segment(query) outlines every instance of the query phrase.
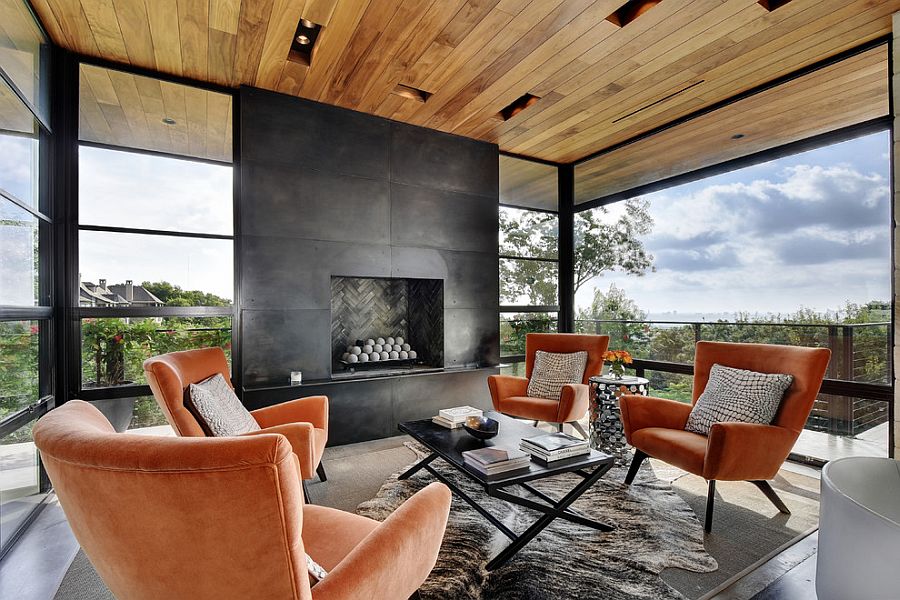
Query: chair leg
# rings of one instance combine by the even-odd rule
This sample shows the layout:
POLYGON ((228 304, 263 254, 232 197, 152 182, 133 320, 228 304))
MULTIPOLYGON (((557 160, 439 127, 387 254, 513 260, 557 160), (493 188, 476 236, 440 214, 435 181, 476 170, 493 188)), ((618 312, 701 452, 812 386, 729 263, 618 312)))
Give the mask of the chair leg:
POLYGON ((324 467, 324 463, 320 462, 316 470, 318 476, 321 482, 326 482, 327 480, 327 476, 324 467))
POLYGON ((707 534, 711 532, 714 508, 715 488, 716 480, 709 480, 708 485, 708 496, 706 506, 706 510, 704 530, 707 534))
POLYGON ((535 427, 537 427, 539 423, 539 421, 538 420, 534 420, 533 425, 535 427))
POLYGON ((635 447, 634 456, 625 480, 625 485, 630 485, 633 481, 642 463, 642 462, 649 456, 635 447))
POLYGON ((788 508, 777 494, 768 481, 762 480, 753 480, 749 481, 763 492, 763 493, 775 506, 782 514, 792 514, 788 508))
POLYGON ((554 425, 556 426, 557 432, 563 432, 563 423, 555 423, 554 425))
POLYGON ((301 480, 301 483, 303 495, 303 499, 305 504, 311 504, 310 497, 306 480, 301 480))
POLYGON ((573 422, 568 423, 581 435, 584 440, 588 440, 588 434, 580 423, 576 421, 571 421, 573 422))

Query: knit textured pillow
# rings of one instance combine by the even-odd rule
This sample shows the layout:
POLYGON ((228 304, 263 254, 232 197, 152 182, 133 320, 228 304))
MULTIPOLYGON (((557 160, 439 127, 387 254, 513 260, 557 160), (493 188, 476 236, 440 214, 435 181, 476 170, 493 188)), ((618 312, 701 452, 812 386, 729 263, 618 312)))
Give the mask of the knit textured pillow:
POLYGON ((222 375, 218 373, 197 384, 191 384, 189 389, 190 401, 188 407, 194 415, 201 423, 210 435, 218 437, 225 436, 234 436, 260 430, 259 425, 237 397, 222 375))
POLYGON ((688 418, 685 429, 699 434, 708 435, 713 424, 721 422, 736 422, 766 424, 771 423, 777 412, 784 394, 793 383, 793 376, 788 374, 768 374, 722 366, 714 363, 711 370, 707 386, 696 402, 688 418))
POLYGON ((561 391, 564 385, 582 382, 588 356, 586 350, 572 353, 554 353, 537 350, 535 354, 535 359, 530 380, 527 389, 528 396, 559 401, 561 396, 561 391))

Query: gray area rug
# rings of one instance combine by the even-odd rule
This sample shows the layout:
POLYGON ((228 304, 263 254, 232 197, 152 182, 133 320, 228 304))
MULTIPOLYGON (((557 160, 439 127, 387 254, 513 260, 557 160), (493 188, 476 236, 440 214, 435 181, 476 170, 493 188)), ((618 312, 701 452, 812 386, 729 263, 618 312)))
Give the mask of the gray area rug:
MULTIPOLYGON (((616 531, 604 533, 557 519, 504 566, 490 573, 483 566, 509 541, 465 502, 454 497, 450 518, 437 565, 420 592, 424 599, 477 599, 496 598, 523 600, 601 598, 611 600, 641 598, 680 599, 685 597, 658 577, 662 569, 674 567, 700 573, 716 570, 716 561, 704 550, 702 529, 693 512, 668 483, 657 478, 649 467, 642 470, 633 486, 623 485, 624 469, 612 469, 572 506, 588 517, 615 525, 616 531)), ((431 464, 513 530, 521 533, 541 514, 488 496, 476 485, 441 460, 431 464)), ((427 473, 422 472, 403 482, 393 476, 382 486, 375 498, 359 506, 358 513, 382 521, 405 500, 434 479, 427 473)), ((533 482, 534 488, 559 499, 582 479, 576 474, 566 474, 533 482)), ((420 457, 427 455, 423 447, 408 443, 420 457)))

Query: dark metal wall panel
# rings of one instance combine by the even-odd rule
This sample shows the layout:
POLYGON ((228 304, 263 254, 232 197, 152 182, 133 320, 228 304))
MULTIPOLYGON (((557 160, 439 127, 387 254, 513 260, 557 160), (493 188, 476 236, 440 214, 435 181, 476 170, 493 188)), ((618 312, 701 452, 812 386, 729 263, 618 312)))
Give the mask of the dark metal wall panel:
POLYGON ((492 407, 487 384, 487 376, 499 373, 498 367, 433 374, 379 378, 367 380, 297 386, 268 390, 246 390, 243 401, 251 410, 301 397, 324 394, 329 400, 329 446, 360 442, 398 435, 397 424, 402 421, 431 417, 442 407, 467 404, 487 410, 492 407))
POLYGON ((495 252, 498 244, 499 203, 485 197, 438 190, 432 188, 391 183, 391 244, 395 246, 407 246, 483 252, 493 247, 495 252))
MULTIPOLYGON (((303 370, 305 381, 331 376, 331 276, 432 278, 444 280, 444 358, 446 367, 499 364, 498 305, 498 150, 496 146, 309 101, 249 88, 241 88, 241 246, 243 378, 248 404, 258 394, 252 388, 271 381, 285 381, 290 370, 303 370)), ((381 412, 384 381, 367 380, 326 384, 332 403, 333 426, 343 419, 342 398, 348 399, 347 418, 362 423, 331 439, 334 444, 394 434, 395 424, 381 412)), ((429 394, 442 404, 454 403, 456 396, 446 395, 453 385, 434 384, 429 394)), ((476 387, 486 386, 485 370, 478 370, 476 387)), ((449 374, 432 375, 434 382, 460 375, 449 374)), ((308 396, 312 389, 305 386, 296 391, 308 396)))
POLYGON ((292 166, 245 159, 242 164, 242 191, 257 199, 262 210, 254 210, 251 203, 245 204, 249 213, 243 216, 244 234, 303 238, 360 243, 389 244, 391 231, 390 189, 388 182, 311 169, 301 160, 292 166))
POLYGON ((391 140, 391 181, 442 190, 485 196, 499 203, 499 153, 496 146, 457 136, 446 134, 423 128, 392 122, 393 132, 391 140))
POLYGON ((241 87, 242 112, 241 119, 242 158, 254 160, 267 165, 280 163, 295 167, 301 166, 323 171, 386 180, 388 176, 390 155, 390 121, 360 113, 311 101, 248 87, 241 87))
POLYGON ((243 371, 245 386, 272 381, 287 381, 291 370, 302 370, 306 379, 330 377, 331 334, 330 329, 330 310, 243 310, 242 312, 243 358, 243 371))
POLYGON ((335 242, 296 238, 261 236, 244 236, 244 251, 243 308, 292 309, 331 309, 331 276, 350 276, 391 277, 391 249, 388 245, 361 244, 346 242, 335 242))

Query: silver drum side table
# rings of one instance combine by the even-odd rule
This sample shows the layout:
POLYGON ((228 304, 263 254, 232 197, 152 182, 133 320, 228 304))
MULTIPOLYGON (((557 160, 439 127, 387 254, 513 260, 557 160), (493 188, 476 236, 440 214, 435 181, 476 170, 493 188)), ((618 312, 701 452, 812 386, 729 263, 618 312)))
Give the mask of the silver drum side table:
POLYGON ((591 447, 616 457, 616 464, 623 465, 628 457, 627 446, 620 414, 619 399, 622 395, 647 395, 649 388, 649 380, 641 377, 627 376, 620 379, 610 376, 593 376, 589 380, 592 389, 589 428, 591 447))

